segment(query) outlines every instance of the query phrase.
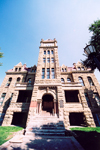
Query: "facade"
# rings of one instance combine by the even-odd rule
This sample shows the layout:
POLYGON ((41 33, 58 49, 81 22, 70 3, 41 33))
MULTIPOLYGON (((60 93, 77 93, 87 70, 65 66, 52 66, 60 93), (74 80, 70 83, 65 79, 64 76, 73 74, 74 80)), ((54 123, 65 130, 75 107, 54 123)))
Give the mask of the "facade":
POLYGON ((60 68, 59 64, 58 53, 58 48, 56 39, 52 40, 48 39, 47 41, 42 39, 40 43, 38 61, 37 66, 35 66, 28 68, 25 63, 23 66, 22 63, 17 64, 13 69, 7 71, 4 79, 0 88, 0 122, 2 126, 14 125, 18 125, 26 127, 32 116, 41 115, 39 116, 47 115, 56 116, 62 120, 63 120, 65 128, 67 128, 71 125, 92 126, 92 127, 96 126, 100 126, 100 86, 94 74, 91 70, 86 68, 79 62, 76 65, 74 62, 73 67, 68 67, 63 64, 60 68))

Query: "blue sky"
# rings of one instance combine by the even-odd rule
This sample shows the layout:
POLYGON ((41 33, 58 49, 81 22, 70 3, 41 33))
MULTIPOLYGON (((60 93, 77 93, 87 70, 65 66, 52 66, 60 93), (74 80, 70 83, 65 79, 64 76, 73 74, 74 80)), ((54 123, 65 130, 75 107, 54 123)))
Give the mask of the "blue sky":
MULTIPOLYGON (((98 0, 70 0, 0 0, 0 44, 1 50, 4 54, 4 57, 0 61, 4 64, 0 68, 0 85, 5 77, 5 72, 10 69, 11 69, 21 61, 23 65, 25 62, 29 68, 30 67, 37 63, 39 51, 40 41, 43 37, 44 40, 48 39, 52 39, 56 38, 58 42, 58 51, 60 67, 63 64, 70 67, 73 63, 77 63, 81 59, 86 59, 83 55, 83 49, 90 39, 91 35, 88 30, 88 28, 92 23, 100 18, 100 1, 98 0)), ((100 83, 100 73, 96 71, 96 76, 100 83)))

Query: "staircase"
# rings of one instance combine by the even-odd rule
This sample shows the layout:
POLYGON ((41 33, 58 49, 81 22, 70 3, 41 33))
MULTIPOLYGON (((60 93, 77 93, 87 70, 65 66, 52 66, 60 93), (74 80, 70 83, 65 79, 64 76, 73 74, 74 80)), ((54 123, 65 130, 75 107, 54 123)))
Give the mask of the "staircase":
POLYGON ((49 113, 45 113, 44 110, 41 114, 33 117, 31 117, 30 121, 27 126, 26 128, 26 132, 25 135, 41 136, 65 136, 65 130, 63 121, 56 116, 49 115, 51 114, 49 113))

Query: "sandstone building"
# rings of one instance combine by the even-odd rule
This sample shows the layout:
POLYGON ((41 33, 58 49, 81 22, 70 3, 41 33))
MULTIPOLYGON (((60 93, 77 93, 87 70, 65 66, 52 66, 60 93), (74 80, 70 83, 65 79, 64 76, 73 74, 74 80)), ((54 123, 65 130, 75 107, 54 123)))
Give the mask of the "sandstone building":
POLYGON ((32 116, 43 115, 47 115, 56 116, 64 121, 65 129, 71 125, 94 126, 100 126, 100 86, 94 74, 91 70, 86 68, 79 62, 76 65, 74 62, 73 67, 68 67, 63 64, 60 68, 59 64, 58 53, 58 48, 56 39, 52 40, 48 39, 47 41, 42 39, 40 43, 38 61, 37 66, 30 67, 30 68, 26 66, 26 64, 22 65, 22 63, 17 64, 13 69, 7 71, 4 79, 0 88, 0 123, 2 126, 15 125, 19 125, 25 127, 30 120, 32 116))

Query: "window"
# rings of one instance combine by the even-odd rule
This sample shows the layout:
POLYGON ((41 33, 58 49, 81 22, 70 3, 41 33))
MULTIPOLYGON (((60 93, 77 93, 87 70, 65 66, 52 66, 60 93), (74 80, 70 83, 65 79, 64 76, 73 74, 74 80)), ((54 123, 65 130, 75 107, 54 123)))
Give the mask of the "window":
POLYGON ((46 51, 44 51, 44 55, 46 55, 46 51))
POLYGON ((47 63, 50 63, 50 58, 47 58, 47 63))
POLYGON ((51 50, 51 54, 54 54, 53 50, 51 50))
POLYGON ((61 82, 64 83, 64 79, 62 78, 61 77, 61 82))
POLYGON ((46 59, 44 57, 43 59, 43 63, 45 63, 46 59))
POLYGON ((45 77, 45 68, 42 68, 42 79, 46 78, 45 77))
POLYGON ((17 80, 17 82, 20 82, 20 77, 18 77, 17 80))
POLYGON ((7 87, 9 87, 12 80, 12 78, 9 78, 7 83, 6 86, 7 87))
POLYGON ((89 107, 91 107, 91 104, 87 93, 84 93, 88 106, 89 107))
POLYGON ((51 62, 54 63, 54 58, 51 58, 51 62))
POLYGON ((100 114, 98 113, 93 113, 93 116, 96 126, 100 126, 100 114))
POLYGON ((84 70, 84 67, 80 68, 83 70, 84 70))
POLYGON ((67 82, 71 82, 71 79, 69 78, 67 78, 67 82))
POLYGON ((76 69, 81 70, 81 68, 79 67, 76 69))
POLYGON ((55 75, 54 68, 51 69, 52 75, 52 79, 56 78, 55 77, 55 75))
POLYGON ((49 56, 50 52, 48 49, 48 54, 49 56))
POLYGON ((50 70, 51 69, 47 68, 47 79, 50 79, 50 70))
POLYGON ((82 77, 78 77, 79 81, 80 83, 81 81, 81 85, 84 86, 84 83, 82 77))
POLYGON ((21 71, 21 68, 19 68, 19 71, 21 71))
POLYGON ((100 98, 98 94, 99 93, 94 93, 93 96, 94 97, 96 101, 98 106, 100 106, 100 98))
POLYGON ((6 93, 2 93, 2 94, 0 98, 0 106, 1 106, 3 102, 6 95, 6 93))
POLYGON ((94 85, 94 84, 91 78, 92 77, 87 77, 88 81, 91 87, 92 86, 94 85))
POLYGON ((15 71, 19 70, 17 69, 19 68, 15 68, 15 71))
POLYGON ((65 67, 65 73, 67 71, 65 67))
POLYGON ((62 67, 62 72, 64 72, 64 69, 62 67))

